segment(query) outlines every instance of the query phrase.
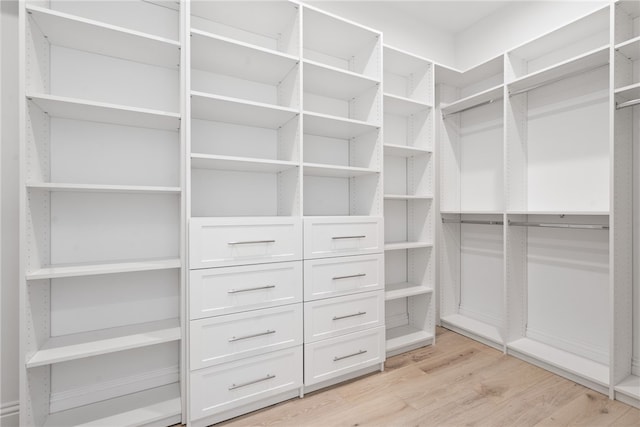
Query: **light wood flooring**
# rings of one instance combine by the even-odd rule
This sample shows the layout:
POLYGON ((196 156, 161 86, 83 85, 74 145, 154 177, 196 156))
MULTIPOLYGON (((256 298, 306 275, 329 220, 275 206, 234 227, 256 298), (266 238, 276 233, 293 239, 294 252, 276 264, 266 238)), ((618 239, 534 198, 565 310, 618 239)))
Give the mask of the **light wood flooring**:
POLYGON ((219 424, 226 427, 251 426, 458 426, 625 426, 640 427, 640 410, 619 402, 610 400, 605 396, 558 376, 450 331, 440 328, 437 332, 437 344, 387 359, 385 372, 374 374, 306 395, 304 399, 295 399, 219 424))

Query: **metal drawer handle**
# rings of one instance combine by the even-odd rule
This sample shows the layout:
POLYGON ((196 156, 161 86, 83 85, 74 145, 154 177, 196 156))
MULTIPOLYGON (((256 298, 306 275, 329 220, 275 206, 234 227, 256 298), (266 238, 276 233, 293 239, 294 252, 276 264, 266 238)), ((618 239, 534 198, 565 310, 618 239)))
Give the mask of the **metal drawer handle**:
POLYGON ((340 320, 342 319, 354 317, 364 315, 367 313, 365 312, 360 312, 356 313, 342 316, 335 316, 334 315, 333 320, 340 320))
POLYGON ((262 382, 268 380, 276 378, 276 375, 267 374, 267 376, 266 377, 251 381, 239 384, 235 384, 235 383, 228 387, 228 390, 233 390, 244 387, 254 384, 262 382))
POLYGON ((333 240, 350 239, 359 239, 364 238, 367 236, 365 235, 355 235, 353 236, 340 236, 332 237, 333 240))
POLYGON ((228 339, 228 342, 233 342, 261 336, 273 334, 277 331, 274 330, 267 330, 267 331, 259 333, 248 335, 237 337, 232 337, 228 339))
POLYGON ((338 361, 352 357, 357 356, 362 354, 367 353, 367 350, 359 350, 358 352, 351 354, 343 356, 338 357, 334 357, 333 361, 335 362, 338 361))
POLYGON ((275 243, 276 240, 257 240, 255 241, 236 241, 228 242, 228 245, 234 245, 253 244, 258 244, 275 243))
POLYGON ((232 294, 246 292, 252 291, 259 290, 271 289, 277 287, 274 285, 268 285, 266 286, 258 287, 242 289, 233 289, 227 290, 228 294, 232 294))
POLYGON ((348 279, 349 278, 363 277, 367 275, 365 273, 361 273, 359 274, 350 275, 342 276, 337 276, 332 278, 332 280, 348 279))

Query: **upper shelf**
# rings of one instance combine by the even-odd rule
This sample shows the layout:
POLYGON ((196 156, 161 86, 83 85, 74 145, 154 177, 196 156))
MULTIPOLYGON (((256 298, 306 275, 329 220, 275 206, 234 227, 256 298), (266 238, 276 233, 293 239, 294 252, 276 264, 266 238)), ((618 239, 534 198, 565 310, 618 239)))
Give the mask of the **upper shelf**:
POLYGON ((27 12, 49 41, 52 44, 66 47, 153 65, 171 68, 178 68, 180 61, 180 43, 176 41, 96 21, 53 10, 32 5, 26 5, 27 12))
POLYGON ((249 172, 276 173, 294 168, 299 165, 289 161, 285 161, 261 159, 227 156, 203 154, 191 154, 191 164, 192 168, 201 169, 210 169, 249 172))
POLYGON ((430 109, 431 105, 404 97, 399 96, 387 93, 384 93, 384 112, 395 115, 408 116, 430 109))
POLYGON ((436 65, 435 70, 435 76, 436 84, 443 84, 456 87, 466 87, 486 80, 498 75, 502 75, 504 70, 504 60, 502 55, 494 58, 476 66, 463 72, 440 65, 436 65))
POLYGON ((356 120, 326 115, 318 113, 304 112, 304 133, 306 134, 330 137, 342 139, 351 139, 364 134, 377 130, 378 126, 368 123, 356 120))
POLYGON ((182 191, 180 187, 143 186, 129 185, 115 185, 93 184, 58 183, 31 183, 26 185, 28 189, 56 192, 83 192, 98 193, 102 192, 113 193, 126 193, 149 194, 178 194, 182 191))
POLYGON ((633 61, 637 61, 640 57, 640 36, 633 38, 622 43, 617 44, 615 47, 616 51, 617 51, 626 57, 633 61))
POLYGON ((503 84, 497 86, 459 100, 455 102, 441 106, 441 110, 444 115, 454 114, 460 112, 482 105, 494 102, 503 98, 503 84))
POLYGON ((385 45, 383 49, 384 55, 384 71, 403 76, 407 76, 427 70, 431 66, 431 62, 426 59, 392 47, 385 45))
POLYGON ((369 89, 379 85, 378 81, 359 74, 315 62, 314 61, 304 60, 303 64, 304 86, 304 91, 338 99, 349 100, 357 97, 369 89))
POLYGON ((378 170, 358 167, 333 165, 310 163, 304 163, 303 168, 304 174, 308 176, 333 177, 344 178, 349 178, 378 173, 378 170))
POLYGON ((410 146, 402 145, 384 144, 383 146, 384 154, 387 155, 399 157, 404 157, 408 158, 420 155, 430 154, 432 151, 428 149, 421 148, 410 146))
POLYGON ((253 81, 276 85, 286 77, 294 68, 299 61, 295 56, 237 41, 198 30, 192 28, 191 33, 191 68, 219 73, 253 81))

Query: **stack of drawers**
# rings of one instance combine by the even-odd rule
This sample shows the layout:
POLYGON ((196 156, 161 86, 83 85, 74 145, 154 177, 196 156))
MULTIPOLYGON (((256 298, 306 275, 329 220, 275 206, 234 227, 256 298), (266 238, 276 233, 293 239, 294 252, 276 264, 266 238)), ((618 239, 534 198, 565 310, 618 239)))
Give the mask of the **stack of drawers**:
POLYGON ((328 383, 348 374, 384 362, 385 357, 383 225, 382 218, 370 217, 312 217, 304 219, 304 381, 306 387, 328 383))
POLYGON ((190 226, 190 321, 189 325, 190 371, 190 420, 206 419, 209 424, 252 409, 251 404, 268 404, 302 393, 303 356, 302 257, 302 222, 300 218, 192 218, 190 226))

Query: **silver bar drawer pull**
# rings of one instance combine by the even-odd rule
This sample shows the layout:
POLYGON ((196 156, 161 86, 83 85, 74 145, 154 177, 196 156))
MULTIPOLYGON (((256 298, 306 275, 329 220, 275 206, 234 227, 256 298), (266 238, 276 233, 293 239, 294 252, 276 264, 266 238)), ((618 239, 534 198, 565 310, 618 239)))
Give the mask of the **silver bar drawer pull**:
POLYGON ((228 387, 228 390, 233 390, 251 385, 265 381, 276 378, 276 376, 275 375, 267 374, 267 376, 266 377, 251 381, 239 384, 235 384, 235 383, 228 387))
POLYGON ((238 341, 257 337, 262 336, 273 334, 277 331, 274 330, 267 330, 267 331, 259 333, 248 335, 237 337, 232 337, 228 339, 228 342, 234 342, 238 341))
POLYGON ((228 242, 228 245, 234 245, 253 244, 260 244, 275 243, 275 240, 257 240, 255 241, 236 241, 228 242))
POLYGON ((339 320, 354 317, 364 315, 367 313, 365 312, 360 312, 356 313, 347 315, 339 316, 335 316, 334 315, 333 320, 339 320))
POLYGON ((362 354, 367 353, 367 350, 359 350, 358 352, 351 354, 343 356, 338 357, 334 357, 333 361, 335 362, 338 361, 352 357, 357 356, 362 354))
POLYGON ((333 240, 353 239, 361 239, 366 237, 366 235, 356 235, 352 236, 340 236, 332 237, 333 240))
POLYGON ((359 274, 350 275, 342 276, 337 276, 332 278, 332 280, 338 280, 352 278, 363 277, 367 275, 365 273, 361 273, 359 274))
POLYGON ((227 290, 228 294, 232 294, 246 292, 260 290, 271 289, 277 287, 274 285, 268 285, 266 286, 258 287, 242 289, 233 289, 227 290))

